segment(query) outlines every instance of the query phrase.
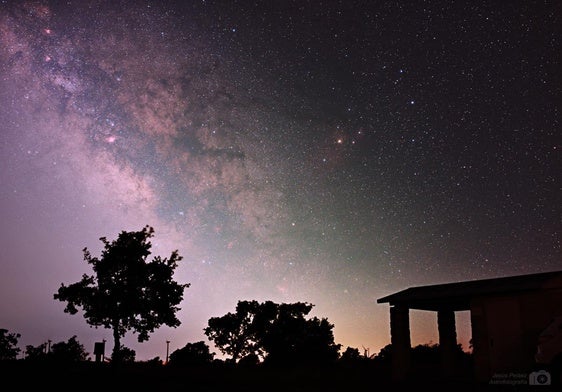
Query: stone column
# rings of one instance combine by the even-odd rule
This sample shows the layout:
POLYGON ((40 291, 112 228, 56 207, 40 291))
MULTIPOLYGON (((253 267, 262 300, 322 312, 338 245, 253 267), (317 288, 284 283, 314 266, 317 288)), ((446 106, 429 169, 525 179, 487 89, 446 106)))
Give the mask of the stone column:
POLYGON ((456 368, 456 359, 457 341, 455 321, 455 313, 451 310, 439 310, 437 315, 439 338, 439 344, 441 355, 441 368, 444 376, 451 376, 456 368))
POLYGON ((409 308, 405 306, 395 305, 390 308, 390 323, 391 333, 392 355, 392 380, 399 381, 405 380, 410 371, 410 354, 411 346, 409 320, 409 308))
POLYGON ((484 305, 482 300, 473 300, 471 304, 471 326, 473 351, 474 369, 474 373, 476 381, 483 383, 489 382, 491 376, 490 349, 489 334, 488 334, 486 314, 484 310, 484 305))

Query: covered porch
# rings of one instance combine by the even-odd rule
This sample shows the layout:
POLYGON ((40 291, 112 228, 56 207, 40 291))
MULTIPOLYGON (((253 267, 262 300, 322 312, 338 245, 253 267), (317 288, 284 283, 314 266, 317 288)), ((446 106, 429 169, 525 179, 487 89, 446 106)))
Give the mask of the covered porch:
POLYGON ((457 345, 457 336, 455 320, 455 311, 470 311, 475 378, 480 381, 487 381, 495 372, 513 369, 526 369, 533 365, 538 335, 551 319, 561 312, 562 294, 562 271, 542 273, 414 287, 378 299, 377 303, 388 303, 390 307, 390 322, 392 353, 392 376, 394 380, 405 380, 411 371, 410 309, 436 312, 441 360, 441 377, 451 377, 456 369, 455 352, 457 345))

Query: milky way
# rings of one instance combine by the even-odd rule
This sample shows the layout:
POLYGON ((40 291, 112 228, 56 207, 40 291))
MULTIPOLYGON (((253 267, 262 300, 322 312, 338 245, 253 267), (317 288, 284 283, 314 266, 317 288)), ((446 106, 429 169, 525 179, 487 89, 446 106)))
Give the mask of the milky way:
MULTIPOLYGON (((176 279, 191 283, 181 307, 181 328, 158 330, 147 344, 125 341, 142 360, 162 355, 165 339, 177 347, 203 339, 207 319, 233 310, 238 299, 312 302, 315 313, 334 322, 337 343, 376 350, 389 342, 387 309, 375 303, 377 298, 408 286, 561 269, 560 108, 560 8, 538 4, 507 9, 479 3, 460 8, 441 0, 420 5, 283 2, 279 4, 215 2, 134 2, 94 1, 66 2, 5 2, 0 3, 1 200, 2 214, 0 327, 21 333, 25 344, 65 340, 74 335, 88 347, 109 335, 108 331, 91 330, 80 317, 66 315, 52 297, 61 282, 72 283, 89 271, 80 250, 100 251, 99 237, 112 237, 122 230, 138 230, 148 223, 155 228, 154 252, 164 256, 176 248, 183 257, 176 279)), ((420 314, 420 341, 435 340, 431 316, 420 314)), ((460 324, 460 333, 466 344, 468 325, 460 324)))

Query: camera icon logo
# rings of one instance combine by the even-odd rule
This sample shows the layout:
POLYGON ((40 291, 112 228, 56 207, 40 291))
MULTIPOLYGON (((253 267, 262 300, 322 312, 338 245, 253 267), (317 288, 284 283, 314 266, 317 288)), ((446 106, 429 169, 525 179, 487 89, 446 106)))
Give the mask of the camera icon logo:
POLYGON ((541 370, 530 373, 529 378, 529 385, 551 385, 551 377, 550 373, 544 370, 541 370))

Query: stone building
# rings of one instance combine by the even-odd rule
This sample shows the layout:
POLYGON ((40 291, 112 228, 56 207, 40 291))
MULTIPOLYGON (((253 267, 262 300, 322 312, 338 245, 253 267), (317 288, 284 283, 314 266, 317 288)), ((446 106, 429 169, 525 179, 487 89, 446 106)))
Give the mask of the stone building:
POLYGON ((455 371, 454 349, 457 344, 455 318, 455 311, 470 311, 475 380, 488 383, 495 375, 508 373, 519 374, 532 372, 540 367, 535 360, 539 336, 556 317, 562 316, 562 271, 541 273, 414 287, 378 299, 377 303, 388 303, 390 307, 390 321, 392 352, 392 373, 395 380, 406 379, 411 370, 410 351, 411 346, 410 335, 409 310, 414 309, 436 312, 442 360, 442 370, 444 377, 455 371))

